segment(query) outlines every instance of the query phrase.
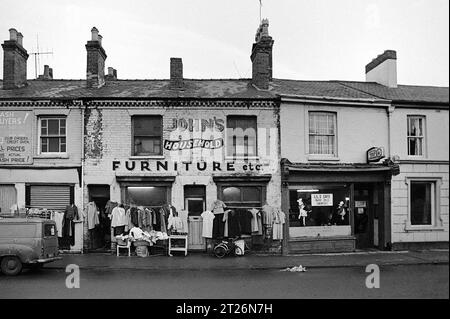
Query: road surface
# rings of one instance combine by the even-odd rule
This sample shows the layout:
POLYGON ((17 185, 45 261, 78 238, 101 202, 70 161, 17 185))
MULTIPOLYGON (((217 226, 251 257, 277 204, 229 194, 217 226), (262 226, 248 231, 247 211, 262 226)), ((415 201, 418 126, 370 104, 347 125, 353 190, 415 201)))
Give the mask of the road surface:
MULTIPOLYGON (((349 298, 449 298, 449 265, 409 265, 405 266, 385 266, 380 268, 380 288, 366 289, 366 278, 369 274, 361 267, 331 268, 317 268, 309 269, 305 272, 285 272, 278 270, 173 270, 169 271, 123 270, 80 270, 80 288, 67 289, 66 278, 70 274, 61 269, 43 269, 37 272, 25 271, 18 277, 8 277, 0 274, 0 299, 11 298, 25 299, 30 298, 124 298, 203 299, 215 298, 236 299, 247 298, 258 299, 349 298)), ((68 282, 74 284, 75 280, 68 282)))

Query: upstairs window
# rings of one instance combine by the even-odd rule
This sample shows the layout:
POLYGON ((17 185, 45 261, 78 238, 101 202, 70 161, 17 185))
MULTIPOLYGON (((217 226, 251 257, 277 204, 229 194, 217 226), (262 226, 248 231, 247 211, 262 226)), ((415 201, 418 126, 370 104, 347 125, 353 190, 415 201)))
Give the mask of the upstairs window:
POLYGON ((407 126, 408 124, 407 133, 408 156, 424 156, 425 139, 424 141, 425 127, 424 129, 425 121, 425 116, 407 116, 407 126))
POLYGON ((227 156, 238 157, 242 157, 257 156, 257 120, 256 116, 227 116, 227 156))
POLYGON ((40 153, 66 153, 66 117, 40 117, 40 153))
POLYGON ((133 156, 162 155, 162 116, 133 116, 132 121, 133 133, 132 131, 133 139, 133 156))
POLYGON ((328 112, 309 112, 309 154, 321 155, 336 156, 336 113, 328 112))

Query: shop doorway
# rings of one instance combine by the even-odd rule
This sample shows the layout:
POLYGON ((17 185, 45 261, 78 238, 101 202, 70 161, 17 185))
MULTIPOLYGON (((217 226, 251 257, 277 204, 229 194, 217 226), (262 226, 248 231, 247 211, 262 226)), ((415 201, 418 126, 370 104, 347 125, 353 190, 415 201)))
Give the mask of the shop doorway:
POLYGON ((11 209, 17 202, 16 190, 14 185, 0 185, 0 214, 5 215, 11 215, 11 209))
POLYGON ((99 211, 99 225, 93 229, 89 231, 89 251, 93 251, 97 252, 102 251, 106 251, 110 250, 111 244, 110 224, 110 220, 105 213, 105 208, 106 204, 110 199, 110 185, 88 185, 89 199, 90 203, 92 200, 96 204, 99 211))
POLYGON ((382 214, 381 209, 383 208, 381 204, 382 202, 382 192, 376 183, 354 183, 354 231, 356 239, 356 248, 361 249, 370 249, 378 246, 379 228, 379 215, 382 214))
POLYGON ((206 210, 206 187, 202 185, 186 185, 184 188, 185 208, 188 212, 188 221, 189 227, 188 234, 188 244, 189 250, 199 250, 203 251, 206 247, 204 238, 202 236, 202 220, 201 216, 202 212, 206 210))

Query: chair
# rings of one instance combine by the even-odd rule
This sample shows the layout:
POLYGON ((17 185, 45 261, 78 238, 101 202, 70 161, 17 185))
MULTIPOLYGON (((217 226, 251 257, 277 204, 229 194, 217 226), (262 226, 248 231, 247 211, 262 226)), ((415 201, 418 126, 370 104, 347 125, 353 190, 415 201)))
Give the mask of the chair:
POLYGON ((131 256, 131 241, 127 239, 126 241, 126 245, 121 244, 123 245, 121 245, 118 241, 116 248, 117 246, 117 256, 120 256, 120 251, 118 250, 123 249, 127 249, 128 251, 128 256, 131 256))

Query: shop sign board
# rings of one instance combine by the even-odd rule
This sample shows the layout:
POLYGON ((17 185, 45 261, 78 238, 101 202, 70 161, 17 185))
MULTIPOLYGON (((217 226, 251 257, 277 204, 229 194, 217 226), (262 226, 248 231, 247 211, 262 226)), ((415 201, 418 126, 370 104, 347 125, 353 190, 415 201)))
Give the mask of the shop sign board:
POLYGON ((358 208, 366 208, 366 201, 355 201, 355 207, 358 208))
POLYGON ((385 157, 384 147, 373 147, 368 150, 367 151, 367 162, 369 163, 373 162, 377 162, 381 159, 385 157))
POLYGON ((311 205, 314 206, 333 206, 333 194, 331 193, 329 194, 311 194, 311 205))
POLYGON ((29 111, 0 111, 0 165, 16 165, 31 164, 33 160, 32 153, 32 121, 29 111))

